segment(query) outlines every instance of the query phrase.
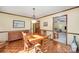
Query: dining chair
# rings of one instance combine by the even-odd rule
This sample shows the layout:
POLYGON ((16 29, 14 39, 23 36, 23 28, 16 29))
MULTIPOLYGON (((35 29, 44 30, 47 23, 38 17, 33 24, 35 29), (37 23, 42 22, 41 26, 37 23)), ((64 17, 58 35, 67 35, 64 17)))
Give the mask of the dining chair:
POLYGON ((41 45, 38 43, 34 45, 35 51, 37 53, 42 53, 41 49, 41 45))
POLYGON ((27 38, 27 34, 23 32, 22 32, 24 43, 24 51, 27 51, 25 50, 29 51, 29 48, 30 44, 27 38))

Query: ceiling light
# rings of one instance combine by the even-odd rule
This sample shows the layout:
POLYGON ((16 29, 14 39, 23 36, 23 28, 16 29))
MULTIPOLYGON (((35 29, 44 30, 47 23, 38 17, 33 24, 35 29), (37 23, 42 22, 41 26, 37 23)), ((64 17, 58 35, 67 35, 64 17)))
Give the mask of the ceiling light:
POLYGON ((35 12, 35 8, 33 8, 33 11, 32 20, 33 18, 32 23, 36 23, 37 22, 36 19, 35 12))

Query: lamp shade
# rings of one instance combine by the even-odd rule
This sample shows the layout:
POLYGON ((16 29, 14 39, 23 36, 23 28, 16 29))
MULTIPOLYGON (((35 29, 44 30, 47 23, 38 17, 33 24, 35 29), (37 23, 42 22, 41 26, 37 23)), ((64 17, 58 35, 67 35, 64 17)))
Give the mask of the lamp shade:
POLYGON ((37 21, 36 20, 32 20, 32 23, 36 23, 37 21))

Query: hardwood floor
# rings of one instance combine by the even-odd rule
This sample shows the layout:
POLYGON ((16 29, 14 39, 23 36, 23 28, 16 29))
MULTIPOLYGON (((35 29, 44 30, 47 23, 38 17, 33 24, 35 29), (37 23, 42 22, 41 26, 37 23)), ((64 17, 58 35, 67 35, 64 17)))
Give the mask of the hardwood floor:
MULTIPOLYGON (((56 41, 50 40, 45 40, 41 43, 43 43, 41 47, 41 50, 45 53, 64 53, 69 52, 70 47, 65 45, 65 44, 60 43, 56 41), (44 51, 47 50, 46 52, 44 51)), ((18 52, 23 50, 24 44, 23 45, 23 40, 22 39, 20 40, 13 41, 11 42, 7 42, 7 46, 6 44, 5 48, 2 48, 4 49, 0 52, 5 53, 18 53, 18 52)))
POLYGON ((66 45, 62 43, 58 42, 54 40, 49 40, 44 44, 43 42, 42 49, 43 51, 47 50, 46 53, 67 53, 71 52, 71 47, 68 45, 66 45))
POLYGON ((5 47, 2 52, 3 53, 17 53, 19 51, 23 50, 23 46, 24 46, 22 38, 21 40, 11 41, 13 42, 7 42, 6 46, 5 47))

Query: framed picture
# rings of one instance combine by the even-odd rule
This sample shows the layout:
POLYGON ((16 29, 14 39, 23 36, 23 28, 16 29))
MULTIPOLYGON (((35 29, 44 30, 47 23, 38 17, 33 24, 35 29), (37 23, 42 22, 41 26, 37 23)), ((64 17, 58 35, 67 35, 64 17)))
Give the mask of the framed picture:
POLYGON ((17 20, 13 20, 13 28, 25 28, 25 21, 17 20))
POLYGON ((48 22, 44 22, 43 25, 44 26, 48 26, 48 22))

